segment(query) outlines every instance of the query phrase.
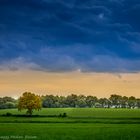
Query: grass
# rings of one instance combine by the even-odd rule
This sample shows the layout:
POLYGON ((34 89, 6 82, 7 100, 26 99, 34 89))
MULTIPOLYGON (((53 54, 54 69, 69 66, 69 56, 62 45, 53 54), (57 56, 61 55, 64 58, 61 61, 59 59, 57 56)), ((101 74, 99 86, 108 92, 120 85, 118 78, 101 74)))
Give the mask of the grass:
POLYGON ((0 125, 0 135, 3 136, 21 136, 24 138, 23 139, 27 136, 34 136, 37 138, 35 139, 44 140, 138 140, 140 139, 139 130, 140 130, 139 125, 127 125, 105 124, 84 124, 80 123, 76 124, 68 124, 64 123, 58 124, 41 124, 37 123, 31 124, 29 123, 28 125, 23 123, 19 124, 11 124, 13 123, 8 124, 4 123, 6 124, 0 125))
MULTIPOLYGON (((106 109, 90 108, 48 108, 50 109, 43 108, 40 112, 36 111, 35 110, 34 115, 59 115, 61 112, 61 114, 65 112, 70 117, 80 117, 84 118, 83 117, 106 118, 140 118, 140 109, 106 109)), ((0 115, 4 114, 8 112, 12 113, 13 114, 25 114, 25 111, 21 111, 20 113, 17 109, 2 109, 4 110, 0 110, 0 115)))
POLYGON ((52 109, 43 109, 39 112, 34 112, 34 115, 42 115, 39 117, 21 117, 9 116, 11 117, 1 116, 1 115, 9 112, 13 114, 25 114, 25 111, 19 112, 16 110, 18 109, 0 110, 0 140, 2 139, 6 139, 6 136, 13 140, 16 139, 21 139, 19 140, 25 139, 48 140, 140 140, 140 111, 139 109, 105 109, 83 108, 54 108, 52 109), (58 115, 63 113, 67 113, 68 117, 64 118, 58 117, 45 117, 51 115, 58 115))

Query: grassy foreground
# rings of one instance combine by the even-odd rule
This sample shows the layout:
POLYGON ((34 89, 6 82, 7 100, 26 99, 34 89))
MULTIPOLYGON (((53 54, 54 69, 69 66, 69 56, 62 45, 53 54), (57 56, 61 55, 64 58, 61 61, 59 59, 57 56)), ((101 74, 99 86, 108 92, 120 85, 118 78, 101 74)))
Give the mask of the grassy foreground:
MULTIPOLYGON (((43 115, 39 117, 30 117, 32 118, 24 117, 19 117, 9 116, 11 117, 0 116, 0 140, 10 139, 14 140, 21 139, 19 140, 25 139, 48 140, 139 140, 140 138, 140 110, 136 109, 132 110, 126 109, 95 109, 83 108, 75 109, 67 108, 57 109, 53 108, 55 109, 43 109, 39 112, 35 112, 34 114, 36 114, 43 115), (67 113, 68 117, 64 118, 54 117, 43 117, 44 114, 45 115, 58 115, 61 113, 65 113, 63 112, 67 113)), ((10 109, 12 110, 0 110, 0 115, 4 114, 8 112, 9 112, 13 114, 23 114, 26 112, 19 112, 15 109, 10 109)))

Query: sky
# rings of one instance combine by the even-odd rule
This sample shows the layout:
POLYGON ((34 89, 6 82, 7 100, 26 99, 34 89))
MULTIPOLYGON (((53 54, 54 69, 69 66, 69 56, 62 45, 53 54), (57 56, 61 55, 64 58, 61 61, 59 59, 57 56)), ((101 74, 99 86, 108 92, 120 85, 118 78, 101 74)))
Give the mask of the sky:
POLYGON ((0 96, 12 96, 16 97, 21 95, 25 91, 35 92, 39 94, 52 94, 65 95, 73 93, 77 94, 94 95, 102 97, 108 96, 111 94, 132 95, 140 97, 140 19, 140 0, 58 0, 0 0, 0 96))

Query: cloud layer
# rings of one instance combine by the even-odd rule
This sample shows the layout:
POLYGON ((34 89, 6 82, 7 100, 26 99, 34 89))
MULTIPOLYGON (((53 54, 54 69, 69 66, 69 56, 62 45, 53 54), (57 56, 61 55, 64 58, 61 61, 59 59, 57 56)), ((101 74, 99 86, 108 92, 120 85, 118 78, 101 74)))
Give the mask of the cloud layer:
POLYGON ((52 71, 61 72, 77 70, 84 72, 140 72, 140 21, 139 19, 140 15, 140 1, 138 0, 100 0, 53 0, 55 1, 47 0, 27 0, 29 1, 21 0, 0 0, 0 59, 1 69, 8 68, 11 70, 15 70, 21 68, 25 64, 28 69, 47 71, 52 71), (22 60, 21 66, 18 62, 22 60))

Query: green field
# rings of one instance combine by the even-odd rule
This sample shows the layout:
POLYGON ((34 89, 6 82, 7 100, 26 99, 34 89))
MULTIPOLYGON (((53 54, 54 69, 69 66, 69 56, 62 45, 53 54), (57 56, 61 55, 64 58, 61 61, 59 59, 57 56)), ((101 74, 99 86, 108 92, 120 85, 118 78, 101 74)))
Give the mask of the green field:
POLYGON ((49 140, 140 140, 140 109, 106 109, 84 108, 54 108, 52 109, 43 109, 38 112, 34 112, 34 115, 41 115, 38 117, 19 117, 11 116, 7 117, 2 115, 8 112, 15 114, 25 114, 25 112, 19 112, 15 109, 4 110, 0 110, 0 139, 10 139, 14 140, 18 139, 22 140, 23 139, 49 140), (67 118, 57 117, 48 117, 51 116, 58 115, 60 114, 67 113, 67 118))

